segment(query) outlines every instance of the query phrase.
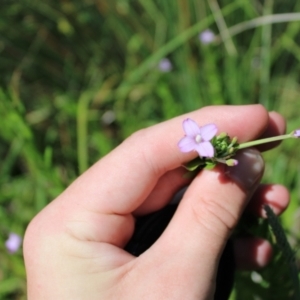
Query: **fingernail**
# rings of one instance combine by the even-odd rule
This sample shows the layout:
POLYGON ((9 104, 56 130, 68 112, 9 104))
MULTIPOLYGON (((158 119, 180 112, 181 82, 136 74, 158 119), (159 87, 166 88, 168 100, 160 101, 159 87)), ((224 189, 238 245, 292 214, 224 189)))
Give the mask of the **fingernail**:
POLYGON ((263 174, 264 168, 264 163, 263 159, 258 150, 254 149, 246 149, 238 152, 235 157, 238 161, 238 165, 231 167, 226 167, 226 172, 227 176, 241 186, 243 189, 248 190, 252 188, 261 178, 263 174))

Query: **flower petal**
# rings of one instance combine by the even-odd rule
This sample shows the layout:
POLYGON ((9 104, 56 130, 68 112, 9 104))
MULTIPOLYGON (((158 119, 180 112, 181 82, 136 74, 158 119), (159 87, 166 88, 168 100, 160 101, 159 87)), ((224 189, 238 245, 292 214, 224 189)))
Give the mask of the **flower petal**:
POLYGON ((214 149, 211 143, 209 142, 203 142, 199 144, 198 144, 196 148, 194 149, 198 152, 199 156, 204 157, 213 157, 214 155, 214 149))
POLYGON ((195 141, 192 137, 186 136, 179 141, 178 146, 180 148, 181 152, 189 152, 193 150, 195 150, 195 148, 197 145, 195 141))
POLYGON ((200 132, 201 136, 202 137, 204 141, 208 141, 212 139, 216 134, 218 130, 217 126, 214 124, 207 124, 200 128, 200 132))
POLYGON ((183 128, 187 136, 194 137, 200 133, 200 128, 196 122, 191 119, 188 118, 183 121, 183 128))

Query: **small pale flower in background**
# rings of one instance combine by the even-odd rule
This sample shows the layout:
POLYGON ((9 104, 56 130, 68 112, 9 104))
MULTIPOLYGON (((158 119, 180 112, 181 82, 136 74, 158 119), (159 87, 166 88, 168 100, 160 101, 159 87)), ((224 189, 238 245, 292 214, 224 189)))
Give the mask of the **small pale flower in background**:
POLYGON ((171 71, 173 67, 171 62, 168 58, 164 58, 160 60, 158 67, 161 72, 169 72, 171 71))
POLYGON ((9 253, 14 253, 18 251, 22 243, 22 237, 15 233, 10 233, 8 238, 5 243, 5 245, 9 253))
POLYGON ((209 29, 207 29, 205 30, 199 34, 199 39, 202 44, 209 44, 211 43, 215 40, 215 36, 214 32, 209 29))
POLYGON ((200 157, 214 157, 214 148, 210 141, 216 134, 218 130, 216 124, 208 124, 201 127, 194 121, 189 118, 183 121, 183 128, 186 135, 179 141, 178 146, 182 152, 189 152, 194 150, 197 151, 200 157))
POLYGON ((107 111, 103 114, 101 118, 102 122, 106 125, 110 125, 115 121, 116 117, 115 113, 113 112, 115 111, 109 110, 107 111))
POLYGON ((251 278, 253 282, 257 283, 261 283, 263 281, 263 277, 258 273, 256 271, 252 271, 254 272, 251 272, 251 278))
POLYGON ((293 132, 293 136, 297 138, 300 138, 300 129, 298 129, 293 132))

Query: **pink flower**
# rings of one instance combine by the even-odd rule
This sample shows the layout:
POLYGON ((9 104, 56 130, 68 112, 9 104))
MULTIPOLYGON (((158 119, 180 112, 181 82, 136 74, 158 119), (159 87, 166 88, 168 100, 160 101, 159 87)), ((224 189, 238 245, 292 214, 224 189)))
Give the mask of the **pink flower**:
POLYGON ((173 67, 171 62, 168 58, 164 58, 160 60, 159 64, 159 68, 161 72, 169 72, 171 71, 173 67))
POLYGON ((189 118, 183 121, 183 128, 185 132, 185 136, 179 141, 178 146, 182 152, 189 152, 194 150, 197 151, 200 157, 214 157, 214 148, 210 141, 216 134, 218 130, 216 124, 208 124, 201 127, 194 121, 189 118))
POLYGON ((212 43, 215 39, 215 35, 214 32, 209 29, 207 29, 205 30, 199 34, 199 38, 202 44, 208 44, 212 43))
POLYGON ((14 233, 10 233, 8 238, 5 243, 5 245, 7 249, 10 253, 14 253, 17 252, 20 247, 22 243, 22 239, 18 234, 14 233))
POLYGON ((293 136, 297 138, 300 138, 300 129, 298 129, 293 132, 293 136))

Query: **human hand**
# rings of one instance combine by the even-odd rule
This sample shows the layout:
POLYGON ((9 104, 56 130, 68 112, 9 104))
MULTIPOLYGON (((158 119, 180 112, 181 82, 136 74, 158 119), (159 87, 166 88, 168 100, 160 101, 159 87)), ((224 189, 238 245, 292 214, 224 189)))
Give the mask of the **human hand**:
MULTIPOLYGON (((259 215, 263 214, 261 207, 263 203, 268 203, 278 215, 288 204, 288 193, 284 187, 277 185, 259 185, 264 166, 263 161, 257 150, 249 149, 238 151, 239 164, 235 167, 228 167, 221 165, 212 170, 203 170, 191 181, 183 176, 187 171, 180 166, 196 157, 196 153, 181 154, 176 145, 182 136, 181 123, 186 117, 190 117, 202 125, 212 122, 231 136, 237 136, 240 142, 248 141, 263 136, 283 133, 285 125, 281 116, 276 113, 269 113, 260 105, 243 106, 216 106, 204 108, 137 132, 84 173, 59 196, 32 220, 25 235, 24 252, 28 281, 28 299, 191 299, 211 299, 214 294, 214 285, 219 259, 227 240, 247 205, 249 209, 259 215), (165 207, 179 188, 190 184, 170 224, 154 245, 138 257, 134 257, 123 249, 133 234, 136 216, 144 215, 165 207)), ((241 256, 241 251, 236 251, 237 261, 241 266, 261 266, 266 264, 272 251, 268 243, 257 239, 238 241, 238 249, 245 248, 249 251, 241 256)))

